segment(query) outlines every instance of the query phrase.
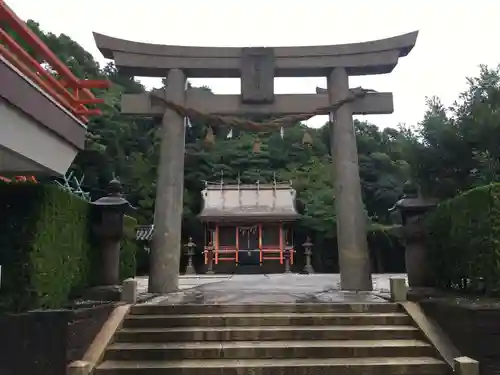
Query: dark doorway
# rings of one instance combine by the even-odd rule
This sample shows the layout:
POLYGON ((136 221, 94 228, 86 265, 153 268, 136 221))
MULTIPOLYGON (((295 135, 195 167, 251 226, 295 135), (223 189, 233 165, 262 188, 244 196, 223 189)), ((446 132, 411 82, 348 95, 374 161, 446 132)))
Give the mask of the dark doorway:
POLYGON ((239 247, 238 256, 238 266, 251 265, 260 265, 259 235, 258 225, 250 227, 238 227, 238 243, 239 247))

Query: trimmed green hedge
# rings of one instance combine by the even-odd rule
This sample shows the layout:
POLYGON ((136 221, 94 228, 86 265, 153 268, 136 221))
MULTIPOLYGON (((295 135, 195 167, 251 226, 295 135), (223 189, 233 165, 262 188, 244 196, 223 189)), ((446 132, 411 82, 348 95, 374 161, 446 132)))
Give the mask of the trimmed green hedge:
POLYGON ((137 264, 136 257, 139 248, 135 240, 136 234, 137 221, 133 218, 129 216, 124 216, 124 238, 122 241, 122 247, 120 269, 120 276, 122 280, 132 277, 136 275, 137 264))
POLYGON ((446 289, 451 289, 463 292, 491 294, 500 294, 500 184, 493 184, 470 190, 463 194, 440 204, 426 219, 429 253, 435 286, 446 289))
MULTIPOLYGON (((2 265, 2 284, 0 290, 0 310, 21 311, 37 308, 57 308, 65 306, 69 301, 71 295, 96 282, 96 271, 101 263, 99 251, 91 237, 89 214, 91 205, 79 198, 66 192, 54 185, 48 185, 24 183, 0 183, 0 265, 2 265)), ((123 246, 121 270, 123 278, 135 275, 135 243, 131 241, 130 232, 123 246)), ((127 218, 128 232, 135 223, 135 219, 127 218)))
POLYGON ((377 272, 392 273, 406 273, 405 258, 405 248, 400 233, 399 226, 396 225, 392 226, 375 223, 368 224, 367 233, 368 246, 373 257, 376 259, 377 267, 377 272))

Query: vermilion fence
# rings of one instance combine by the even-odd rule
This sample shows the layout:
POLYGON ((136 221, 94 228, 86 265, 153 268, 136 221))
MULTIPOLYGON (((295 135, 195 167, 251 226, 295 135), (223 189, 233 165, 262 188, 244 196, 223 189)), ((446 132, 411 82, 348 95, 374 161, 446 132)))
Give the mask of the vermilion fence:
MULTIPOLYGON (((101 114, 101 110, 94 108, 88 108, 89 105, 104 103, 103 99, 96 98, 89 89, 96 88, 106 88, 110 87, 110 82, 105 80, 83 80, 76 77, 71 71, 15 13, 8 6, 4 0, 0 0, 0 55, 36 84, 56 101, 84 123, 88 122, 88 116, 101 114), (30 54, 8 33, 13 33, 27 46, 34 52, 35 58, 30 54), (46 68, 50 65, 50 70, 46 68)), ((37 181, 34 177, 18 176, 11 179, 0 176, 0 180, 7 182, 16 181, 37 181)))
POLYGON ((37 181, 35 177, 33 176, 15 176, 15 177, 11 179, 1 176, 0 177, 0 181, 9 182, 32 182, 37 183, 37 181))
POLYGON ((59 103, 72 113, 83 122, 88 122, 88 116, 101 114, 100 109, 89 109, 88 105, 102 103, 103 99, 96 98, 89 89, 94 88, 108 88, 110 84, 107 80, 84 80, 77 78, 65 64, 59 60, 56 56, 40 39, 7 5, 4 1, 0 0, 0 55, 13 65, 59 103), (27 46, 35 53, 36 59, 30 55, 7 31, 13 32, 27 46), (50 66, 51 70, 47 70, 42 63, 50 66))

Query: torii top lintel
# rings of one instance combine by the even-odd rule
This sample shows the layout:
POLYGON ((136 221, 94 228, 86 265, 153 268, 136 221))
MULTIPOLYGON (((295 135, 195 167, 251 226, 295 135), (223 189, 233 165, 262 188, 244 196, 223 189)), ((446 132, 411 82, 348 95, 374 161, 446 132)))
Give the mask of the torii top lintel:
MULTIPOLYGON (((207 78, 213 77, 220 78, 241 77, 241 59, 247 49, 236 47, 199 47, 164 45, 135 42, 111 37, 102 34, 94 33, 95 42, 104 57, 115 60, 115 64, 123 73, 137 76, 164 77, 170 69, 178 68, 183 69, 188 77, 207 78)), ((409 33, 389 38, 366 42, 323 46, 279 47, 261 48, 270 52, 274 60, 274 76, 289 77, 327 76, 332 68, 341 67, 346 68, 349 75, 363 75, 382 74, 391 72, 397 64, 399 58, 407 55, 415 45, 419 31, 409 33)))

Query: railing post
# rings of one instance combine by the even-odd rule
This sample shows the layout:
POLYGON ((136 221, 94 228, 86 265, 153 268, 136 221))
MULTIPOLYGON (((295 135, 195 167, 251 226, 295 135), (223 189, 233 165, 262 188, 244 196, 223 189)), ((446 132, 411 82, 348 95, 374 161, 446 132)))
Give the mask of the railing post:
POLYGON ((460 357, 454 358, 454 363, 453 370, 454 374, 459 375, 479 375, 479 362, 468 357, 462 356, 464 357, 460 357))
POLYGON ((92 369, 91 363, 90 363, 86 361, 73 361, 68 367, 67 375, 87 375, 91 373, 91 367, 92 369))
POLYGON ((133 278, 129 278, 129 279, 124 280, 122 286, 122 291, 121 300, 129 304, 135 304, 137 301, 137 280, 133 278))
POLYGON ((390 291, 391 301, 396 302, 402 302, 407 301, 407 296, 408 288, 406 284, 406 281, 404 277, 391 277, 390 280, 390 291))

